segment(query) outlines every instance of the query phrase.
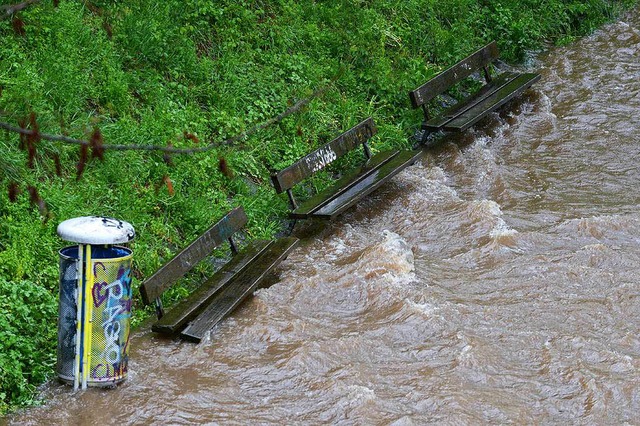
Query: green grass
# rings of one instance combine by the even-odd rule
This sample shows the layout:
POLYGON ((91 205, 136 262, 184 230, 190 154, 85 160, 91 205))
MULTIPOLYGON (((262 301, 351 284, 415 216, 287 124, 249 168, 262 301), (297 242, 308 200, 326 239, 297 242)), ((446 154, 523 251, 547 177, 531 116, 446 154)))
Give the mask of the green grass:
MULTIPOLYGON (((517 63, 549 43, 563 44, 600 26, 637 2, 553 0, 370 0, 297 2, 290 0, 263 1, 143 0, 134 2, 61 0, 58 8, 46 0, 18 14, 24 24, 25 36, 15 33, 11 20, 0 20, 0 120, 15 124, 33 111, 42 132, 87 139, 96 126, 107 143, 193 147, 224 140, 284 111, 289 105, 328 84, 330 89, 296 114, 231 146, 221 146, 205 153, 172 157, 171 165, 157 152, 107 152, 104 161, 90 160, 81 179, 76 180, 77 146, 41 141, 33 169, 28 168, 16 134, 0 132, 0 396, 0 413, 35 402, 35 386, 52 376, 56 335, 57 250, 65 244, 56 237, 56 224, 71 217, 96 214, 114 216, 133 223, 139 233, 134 243, 135 287, 175 252, 233 206, 244 205, 250 218, 247 238, 268 237, 279 231, 288 204, 269 187, 269 175, 371 114, 380 128, 373 142, 374 150, 411 144, 409 137, 421 121, 420 112, 409 110, 407 92, 492 39, 497 40, 504 60, 517 63), (31 202, 27 187, 34 187, 47 206, 44 211, 31 202), (15 182, 21 191, 11 203, 7 187, 15 182), (230 178, 218 167, 223 157, 234 175, 230 178), (60 157, 61 175, 57 176, 54 156, 60 157), (171 193, 164 179, 170 178, 175 192, 171 193)), ((298 192, 324 187, 330 179, 325 171, 298 192)), ((138 324, 148 314, 135 299, 133 323, 138 324)), ((189 280, 183 287, 168 294, 166 303, 185 295, 189 280)), ((203 265, 194 275, 199 276, 208 268, 203 265)))

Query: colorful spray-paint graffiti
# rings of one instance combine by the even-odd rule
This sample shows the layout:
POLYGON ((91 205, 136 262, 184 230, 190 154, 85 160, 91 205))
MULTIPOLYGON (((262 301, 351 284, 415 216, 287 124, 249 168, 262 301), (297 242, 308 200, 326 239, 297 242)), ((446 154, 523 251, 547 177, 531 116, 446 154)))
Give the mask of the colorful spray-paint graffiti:
POLYGON ((131 310, 131 272, 130 259, 124 262, 120 260, 107 262, 103 261, 96 262, 93 267, 94 281, 92 292, 93 305, 92 338, 92 357, 90 375, 90 380, 101 381, 116 381, 124 377, 127 373, 129 333, 131 310))
MULTIPOLYGON (((89 386, 109 386, 125 379, 127 374, 132 292, 131 285, 131 251, 125 247, 94 247, 89 270, 92 275, 83 280, 83 286, 91 285, 90 291, 91 315, 90 327, 82 329, 82 333, 90 333, 91 337, 85 351, 82 347, 82 352, 90 352, 88 382, 89 386)), ((60 379, 68 383, 73 382, 75 376, 74 363, 76 349, 77 319, 78 307, 82 308, 82 303, 78 296, 86 293, 84 288, 78 289, 78 276, 79 264, 78 247, 68 247, 60 251, 60 301, 57 372, 60 379)))

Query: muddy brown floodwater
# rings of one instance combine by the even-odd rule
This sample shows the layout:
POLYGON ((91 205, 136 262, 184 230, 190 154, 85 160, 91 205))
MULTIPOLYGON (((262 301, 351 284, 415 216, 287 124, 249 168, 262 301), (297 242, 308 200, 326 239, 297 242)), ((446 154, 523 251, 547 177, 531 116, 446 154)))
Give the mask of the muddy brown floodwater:
POLYGON ((640 12, 639 8, 621 21, 569 46, 555 49, 537 58, 533 68, 541 70, 542 79, 525 97, 440 149, 428 153, 423 163, 409 168, 367 200, 303 244, 282 266, 280 278, 239 309, 200 346, 157 338, 146 327, 133 334, 128 380, 116 390, 90 390, 73 395, 68 387, 51 384, 43 390, 48 404, 12 415, 12 424, 347 424, 390 424, 399 425, 504 423, 531 424, 640 424, 640 210, 640 12))

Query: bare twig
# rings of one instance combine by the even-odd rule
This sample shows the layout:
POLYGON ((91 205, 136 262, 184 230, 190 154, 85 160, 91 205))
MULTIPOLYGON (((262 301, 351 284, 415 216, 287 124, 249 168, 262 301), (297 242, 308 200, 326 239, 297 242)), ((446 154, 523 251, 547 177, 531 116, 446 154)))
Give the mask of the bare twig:
MULTIPOLYGON (((101 145, 102 149, 107 150, 116 150, 123 151, 127 150, 148 151, 157 151, 172 154, 191 154, 205 152, 224 145, 232 145, 263 129, 279 122, 306 106, 314 99, 323 95, 335 80, 335 77, 330 83, 315 91, 308 97, 297 102, 278 115, 258 124, 239 134, 225 140, 216 142, 212 142, 205 146, 194 148, 175 148, 171 146, 143 145, 125 145, 105 144, 101 145)), ((5 122, 0 122, 0 128, 25 135, 33 135, 38 134, 41 139, 52 141, 91 147, 91 142, 86 140, 78 139, 60 135, 55 135, 37 132, 33 130, 15 126, 5 122)))
POLYGON ((6 19, 10 17, 14 14, 26 8, 32 4, 40 2, 42 0, 26 0, 24 2, 12 5, 4 5, 0 6, 0 19, 6 19))

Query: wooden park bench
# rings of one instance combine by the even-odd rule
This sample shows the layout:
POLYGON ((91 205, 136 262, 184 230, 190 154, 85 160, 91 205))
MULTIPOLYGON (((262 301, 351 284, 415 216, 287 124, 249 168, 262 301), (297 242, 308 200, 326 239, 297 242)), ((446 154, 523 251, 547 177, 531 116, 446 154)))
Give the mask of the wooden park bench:
POLYGON ((408 94, 410 98, 413 108, 422 107, 424 112, 423 131, 422 142, 424 142, 429 134, 439 131, 464 131, 487 115, 524 91, 541 78, 538 73, 505 72, 492 78, 489 67, 491 63, 498 58, 499 54, 497 44, 492 42, 456 64, 447 69, 408 94), (437 116, 431 117, 428 108, 428 102, 482 68, 486 83, 477 92, 473 93, 447 109, 437 116))
POLYGON ((256 290, 262 281, 290 252, 298 242, 297 238, 289 237, 269 241, 265 240, 254 241, 239 253, 232 236, 247 223, 247 216, 241 206, 231 211, 144 281, 140 288, 142 299, 145 306, 155 302, 158 320, 152 327, 152 331, 168 334, 175 334, 179 332, 181 337, 189 341, 200 342, 207 332, 256 290), (230 261, 223 266, 186 298, 165 314, 160 297, 162 293, 225 241, 229 242, 233 256, 230 261))
POLYGON ((368 145, 368 141, 378 130, 370 117, 321 147, 297 161, 285 169, 271 176, 272 181, 277 193, 287 192, 292 210, 290 217, 296 219, 316 218, 327 219, 332 219, 354 205, 361 199, 372 192, 406 167, 414 163, 421 156, 421 151, 395 150, 381 152, 373 156, 368 145), (295 185, 321 170, 359 145, 363 146, 366 161, 363 165, 341 177, 332 186, 299 204, 294 197, 292 189, 295 185))

